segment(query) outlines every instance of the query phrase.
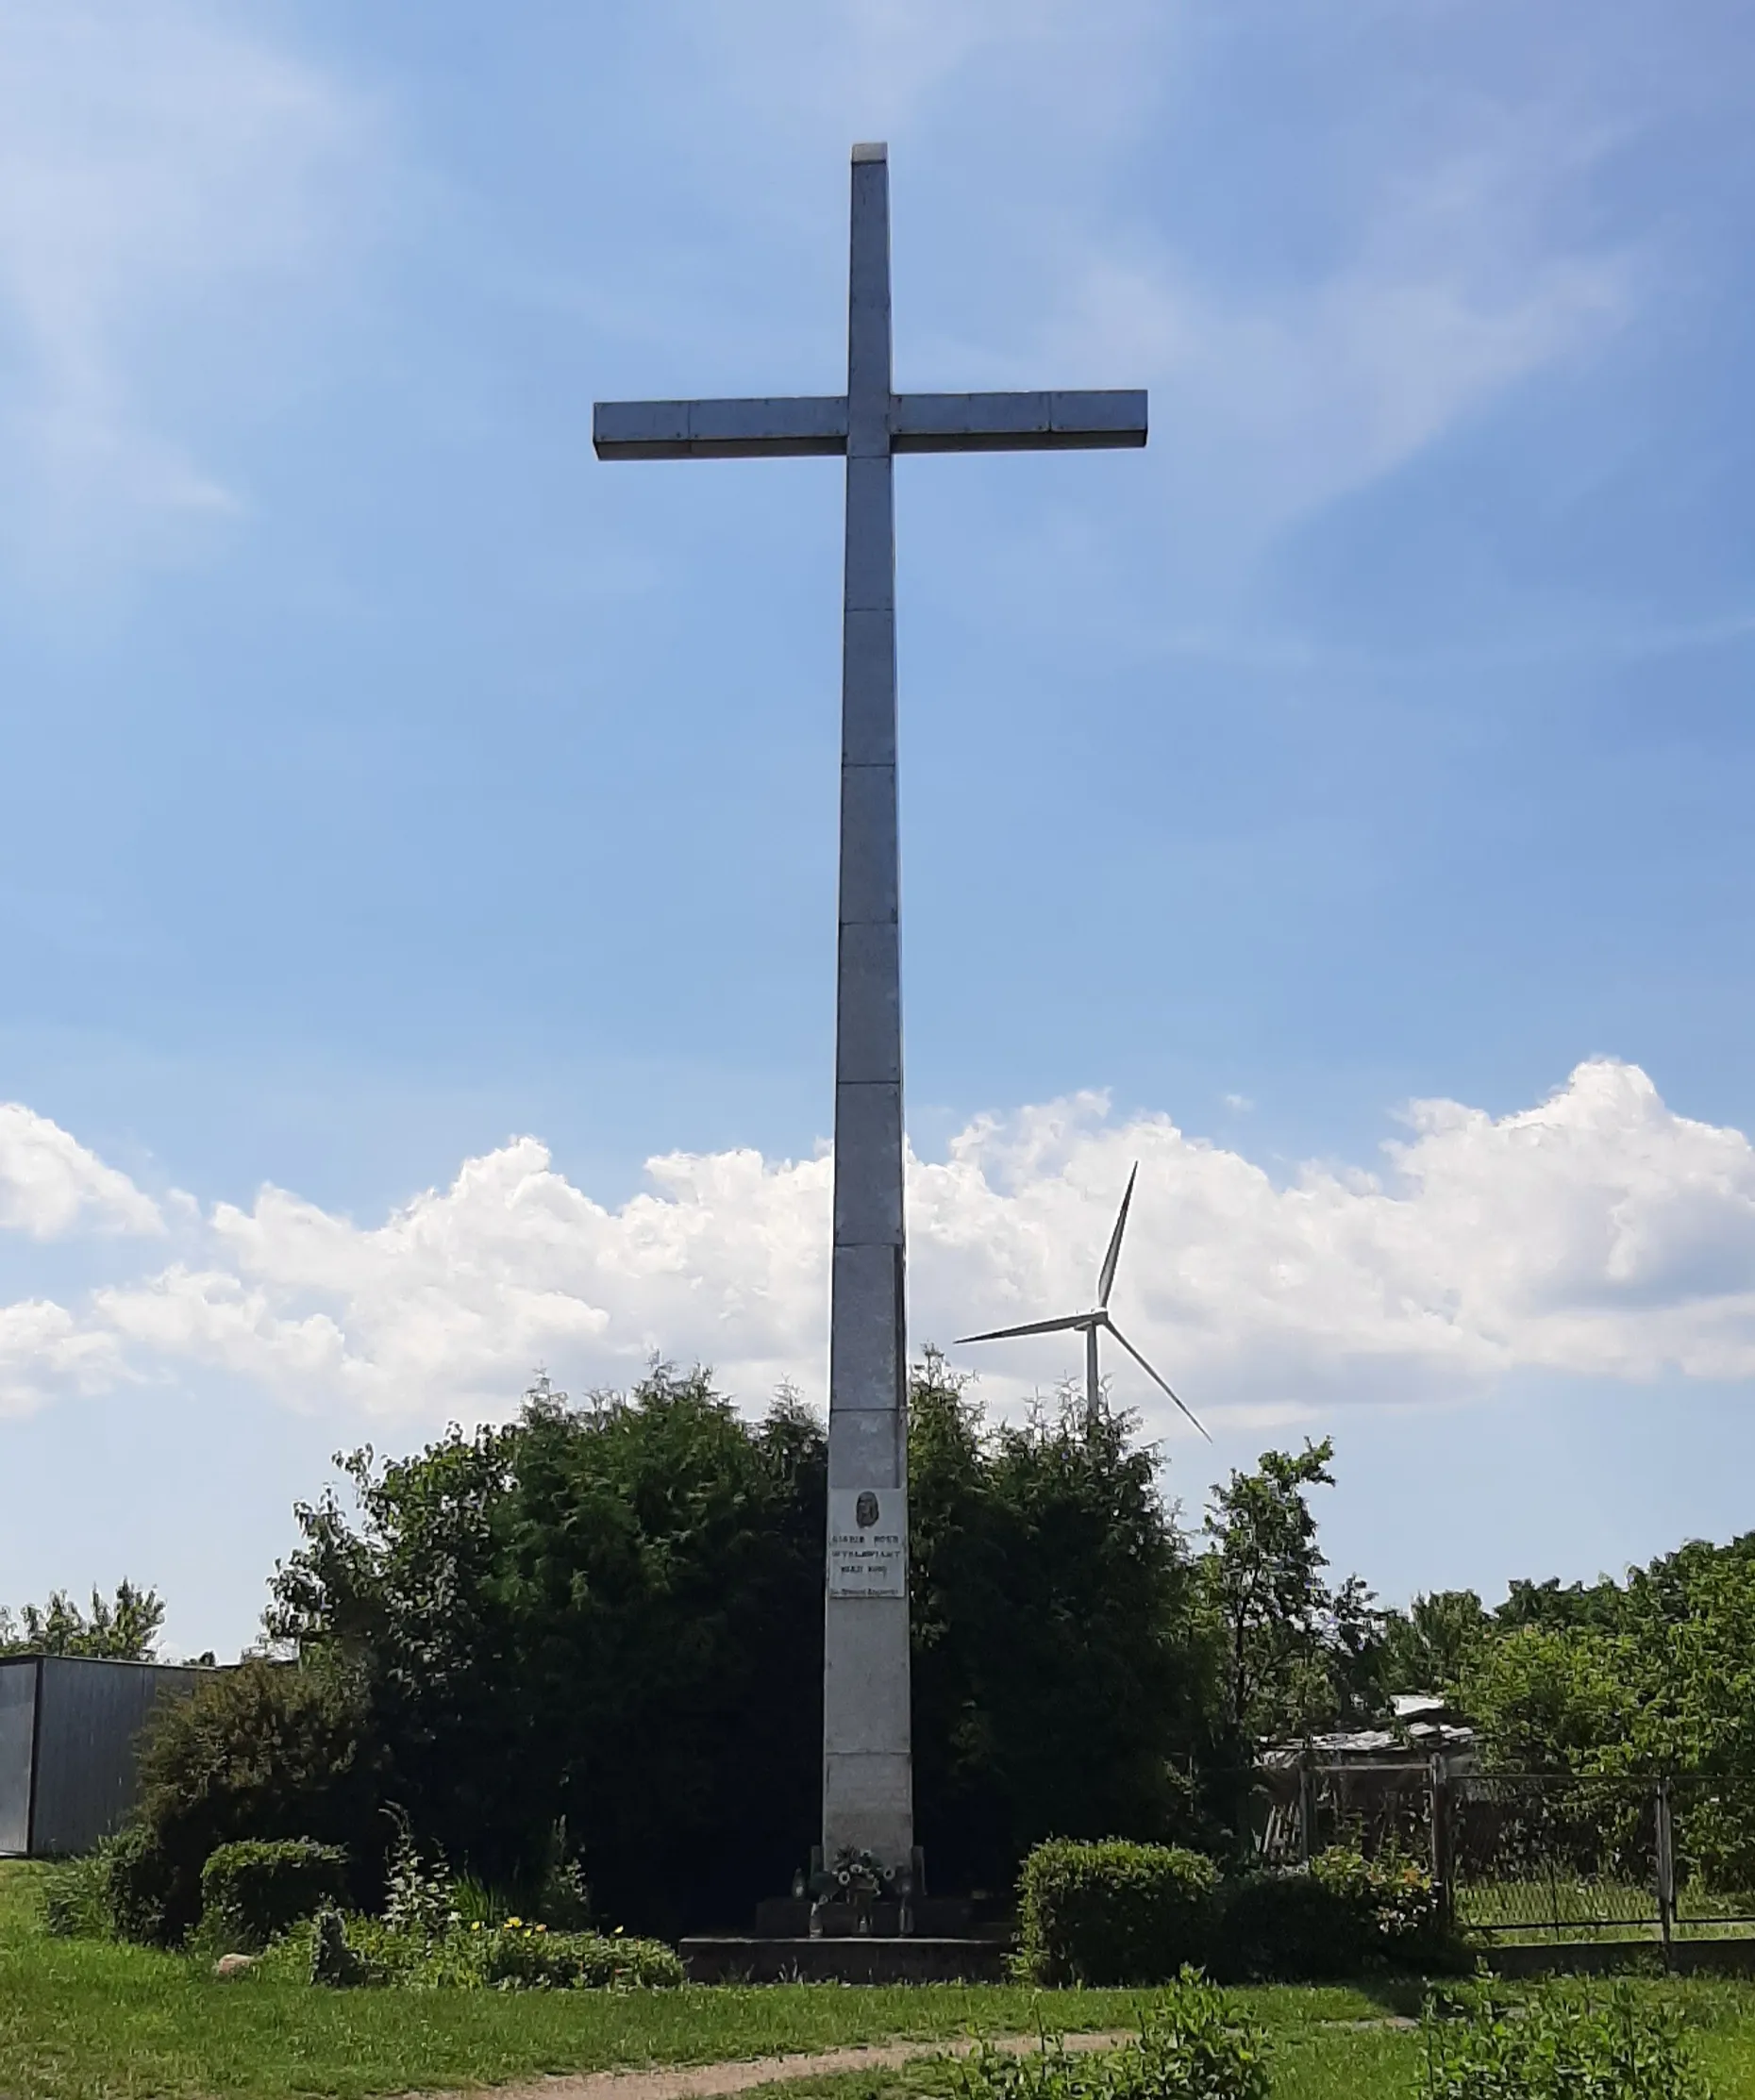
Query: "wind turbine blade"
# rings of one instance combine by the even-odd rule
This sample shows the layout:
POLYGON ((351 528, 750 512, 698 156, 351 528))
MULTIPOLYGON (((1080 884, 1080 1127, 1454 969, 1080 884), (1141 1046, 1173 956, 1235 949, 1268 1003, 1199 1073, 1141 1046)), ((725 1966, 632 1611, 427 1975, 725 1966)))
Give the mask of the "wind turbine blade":
POLYGON ((1138 1169, 1137 1160, 1131 1171, 1098 1280, 1097 1304, 1100 1308, 1107 1308, 1113 1281, 1126 1224, 1138 1169))
POLYGON ((1018 1325, 957 1339, 953 1345, 1075 1329, 1090 1324, 1090 1316, 1081 1314, 1018 1325))
POLYGON ((1212 1440, 1204 1426, 1164 1379, 1112 1322, 1105 1322, 1108 1330, 1147 1374, 1166 1393, 1184 1415, 1210 1443, 1212 1440))

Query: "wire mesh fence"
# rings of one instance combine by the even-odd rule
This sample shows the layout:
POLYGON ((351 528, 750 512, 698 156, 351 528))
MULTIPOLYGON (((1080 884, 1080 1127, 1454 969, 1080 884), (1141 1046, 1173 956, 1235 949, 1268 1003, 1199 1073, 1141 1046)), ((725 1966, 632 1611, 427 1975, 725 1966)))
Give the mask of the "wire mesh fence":
POLYGON ((1431 1872, 1451 1920, 1468 1932, 1492 1939, 1672 1937, 1755 1931, 1755 1777, 1580 1777, 1482 1772, 1441 1758, 1337 1763, 1290 1753, 1231 1780, 1230 1819, 1266 1866, 1294 1867, 1333 1844, 1347 1844, 1371 1857, 1418 1860, 1431 1872))
POLYGON ((1441 1854, 1449 1905, 1456 1923, 1492 1936, 1536 1931, 1590 1935, 1631 1927, 1663 1928, 1663 1919, 1660 1873, 1661 1791, 1655 1782, 1470 1774, 1445 1782, 1446 1832, 1441 1854))
POLYGON ((1755 1925, 1755 1778, 1684 1776, 1668 1781, 1675 1917, 1681 1928, 1755 1925))

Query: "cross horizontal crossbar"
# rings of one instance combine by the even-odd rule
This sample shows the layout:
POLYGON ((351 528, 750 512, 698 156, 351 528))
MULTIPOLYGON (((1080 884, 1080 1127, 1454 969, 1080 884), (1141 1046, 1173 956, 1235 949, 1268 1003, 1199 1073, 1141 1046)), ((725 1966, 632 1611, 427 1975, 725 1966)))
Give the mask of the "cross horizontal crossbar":
MULTIPOLYGON (((1137 389, 892 395, 889 421, 890 449, 895 453, 1140 447, 1146 442, 1146 393, 1137 389)), ((847 397, 839 395, 594 404, 593 444, 600 458, 644 458, 836 456, 847 451, 847 397)))

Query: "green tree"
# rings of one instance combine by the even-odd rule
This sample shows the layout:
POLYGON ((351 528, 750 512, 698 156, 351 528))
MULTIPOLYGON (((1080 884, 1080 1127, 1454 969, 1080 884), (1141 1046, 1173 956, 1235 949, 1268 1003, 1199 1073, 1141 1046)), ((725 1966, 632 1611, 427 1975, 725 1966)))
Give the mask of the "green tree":
POLYGON ((331 1497, 298 1511, 305 1544, 277 1573, 270 1625, 276 1638, 358 1661, 370 1691, 371 1725, 383 1749, 383 1788, 450 1857, 503 1882, 534 1875, 557 1815, 582 1848, 594 1892, 612 1916, 666 1930, 728 1918, 759 1893, 784 1887, 806 1854, 816 1820, 825 1445, 821 1426, 789 1405, 754 1425, 741 1420, 701 1370, 683 1377, 659 1365, 627 1396, 603 1396, 576 1408, 541 1381, 511 1426, 447 1437, 409 1460, 380 1466, 368 1451, 346 1461, 359 1510, 356 1525, 331 1497))
POLYGON ((1473 1590, 1460 1590, 1416 1594, 1406 1613, 1392 1609, 1383 1615, 1381 1677, 1386 1693, 1454 1692, 1477 1649, 1492 1635, 1495 1623, 1473 1590))
POLYGON ((990 1426, 938 1353, 929 1350, 911 1379, 910 1460, 914 1650, 914 1745, 919 1828, 930 1874, 941 1886, 1005 1888, 1028 1848, 1048 1835, 1170 1839, 1187 1835, 1193 1811, 1188 1765, 1208 1745, 1213 1656, 1201 1624, 1188 1549, 1159 1490, 1157 1452, 1134 1440, 1132 1419, 1069 1393, 1019 1426, 990 1426))
POLYGON ((1590 1629, 1612 1633, 1621 1625, 1626 1602, 1625 1592, 1607 1576, 1591 1585, 1576 1582, 1563 1586, 1552 1576, 1541 1582, 1519 1579, 1510 1583, 1507 1599, 1494 1613, 1495 1623, 1505 1631, 1530 1625, 1553 1630, 1590 1629))
MULTIPOLYGON (((330 1495, 298 1510, 302 1545, 276 1574, 270 1631, 290 1648, 358 1674, 377 1787, 455 1861, 503 1882, 532 1876, 561 1815, 603 1910, 624 1923, 663 1929, 745 1922, 754 1900, 785 1888, 819 1833, 825 1438, 821 1424, 789 1401, 752 1424, 714 1392, 707 1375, 655 1370, 629 1393, 574 1406, 540 1382, 511 1425, 444 1438, 402 1462, 361 1452, 344 1462, 355 1507, 330 1495)), ((1173 1837, 1188 1823, 1188 1766, 1209 1737, 1214 1657, 1186 1544, 1158 1491, 1156 1458, 1122 1417, 1068 1407, 1015 1427, 989 1427, 935 1355, 912 1375, 911 1466, 917 1819, 936 1887, 1007 1887, 1027 1846, 1049 1832, 1173 1837)))
POLYGON ((0 1606, 0 1656, 31 1653, 132 1660, 153 1660, 166 1608, 154 1589, 141 1590, 125 1578, 118 1584, 113 1600, 108 1600, 93 1587, 89 1613, 84 1612, 64 1591, 53 1592, 45 1608, 25 1604, 17 1615, 0 1606))
POLYGON ((1637 1689, 1629 1667, 1634 1660, 1623 1640, 1596 1632, 1523 1625, 1474 1648, 1465 1662, 1459 1687, 1462 1706, 1478 1726, 1488 1763, 1509 1771, 1560 1775, 1599 1772, 1619 1761, 1614 1750, 1628 1742, 1637 1689))
POLYGON ((1378 1703, 1381 1616, 1359 1577, 1330 1590, 1308 1494, 1312 1487, 1331 1485, 1332 1442, 1306 1442, 1301 1454, 1265 1451, 1254 1472, 1233 1471, 1228 1483, 1214 1486, 1203 1530, 1210 1543, 1201 1562, 1205 1600, 1221 1648, 1221 1710, 1241 1757, 1252 1742, 1302 1736, 1321 1727, 1366 1717, 1378 1703))

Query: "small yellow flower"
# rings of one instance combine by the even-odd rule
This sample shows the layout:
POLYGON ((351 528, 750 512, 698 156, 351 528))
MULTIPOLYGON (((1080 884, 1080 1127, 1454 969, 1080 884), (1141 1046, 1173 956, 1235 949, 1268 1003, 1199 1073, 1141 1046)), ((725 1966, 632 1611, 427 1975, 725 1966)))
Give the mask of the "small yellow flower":
POLYGON ((545 1924, 539 1922, 534 1928, 537 1933, 545 1933, 546 1929, 545 1924))
POLYGON ((625 1927, 618 1925, 614 1929, 614 1936, 620 1936, 625 1932, 625 1927))
POLYGON ((473 1922, 471 1929, 477 1932, 482 1929, 482 1922, 478 1919, 473 1922))
POLYGON ((508 1919, 507 1923, 510 1927, 516 1928, 522 1925, 523 1922, 520 1917, 514 1914, 508 1919))

